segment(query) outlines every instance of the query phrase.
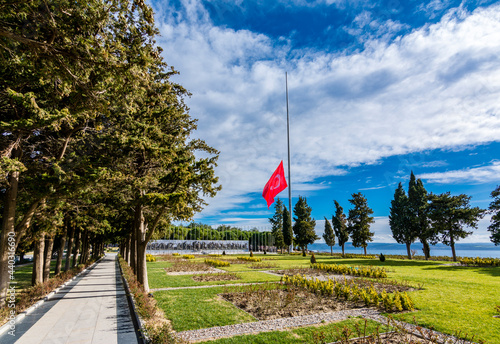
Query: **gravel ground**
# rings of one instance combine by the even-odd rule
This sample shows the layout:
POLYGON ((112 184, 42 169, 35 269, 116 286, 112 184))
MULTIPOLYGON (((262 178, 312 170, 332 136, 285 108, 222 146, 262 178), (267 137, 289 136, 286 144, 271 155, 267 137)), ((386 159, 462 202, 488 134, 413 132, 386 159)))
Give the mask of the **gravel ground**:
POLYGON ((190 342, 228 337, 245 334, 273 331, 289 328, 299 327, 348 319, 350 317, 354 317, 359 316, 366 317, 378 315, 378 311, 374 309, 363 308, 361 309, 345 310, 343 311, 302 316, 262 321, 240 324, 230 325, 197 330, 178 332, 178 336, 190 342))

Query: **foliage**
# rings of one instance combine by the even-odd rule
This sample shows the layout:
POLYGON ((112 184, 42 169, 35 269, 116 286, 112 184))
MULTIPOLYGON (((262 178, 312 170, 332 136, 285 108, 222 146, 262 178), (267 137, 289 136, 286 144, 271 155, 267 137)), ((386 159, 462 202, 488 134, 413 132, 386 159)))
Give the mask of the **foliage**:
POLYGON ((499 267, 500 265, 500 259, 496 258, 482 258, 478 257, 474 258, 464 257, 463 258, 459 258, 458 260, 462 265, 471 266, 485 266, 499 267))
POLYGON ((313 252, 310 259, 310 263, 312 264, 316 264, 316 259, 314 254, 313 252))
POLYGON ((385 262, 386 258, 382 252, 379 257, 379 259, 381 262, 385 262))
POLYGON ((206 259, 204 260, 205 264, 206 264, 210 265, 214 267, 229 267, 231 264, 229 262, 221 260, 211 259, 206 259))
POLYGON ((319 279, 313 278, 309 279, 300 275, 291 276, 285 275, 282 278, 282 283, 289 285, 294 285, 300 287, 329 296, 333 296, 347 301, 362 302, 367 306, 375 306, 383 309, 387 312, 409 310, 414 311, 414 304, 412 300, 406 292, 401 293, 395 292, 392 296, 384 291, 378 294, 372 286, 368 288, 359 286, 352 281, 346 280, 339 282, 335 280, 320 281, 319 279))
POLYGON ((187 259, 195 259, 195 256, 193 255, 188 254, 184 254, 183 256, 182 254, 182 258, 187 259))
POLYGON ((261 262, 262 260, 262 258, 257 257, 253 257, 253 255, 249 256, 251 257, 241 256, 237 256, 237 259, 240 260, 254 262, 261 262))
POLYGON ((310 267, 314 269, 320 270, 336 274, 350 275, 355 276, 377 278, 386 278, 387 274, 386 269, 382 268, 370 266, 352 266, 333 264, 329 264, 317 263, 315 264, 311 263, 310 267))
POLYGON ((325 216, 325 227, 323 237, 327 245, 330 246, 332 252, 332 248, 335 244, 335 235, 331 225, 327 218, 325 216))
POLYGON ((295 243, 302 248, 304 254, 308 244, 312 244, 316 240, 318 239, 315 232, 315 220, 311 217, 311 213, 312 209, 308 206, 306 198, 299 196, 299 199, 295 205, 294 210, 294 219, 295 223, 293 226, 293 231, 295 235, 295 243))
POLYGON ((150 254, 146 254, 146 261, 149 262, 156 262, 156 257, 154 255, 150 254))
POLYGON ((336 208, 334 217, 332 215, 332 223, 333 229, 338 240, 338 244, 342 247, 342 252, 344 255, 344 247, 345 243, 349 240, 349 234, 347 226, 347 219, 344 213, 343 209, 338 202, 334 199, 335 208, 336 208))
POLYGON ((489 206, 489 211, 492 215, 491 219, 491 223, 488 228, 491 233, 490 240, 496 245, 500 245, 500 186, 497 186, 496 189, 491 192, 491 196, 493 199, 489 206))
POLYGON ((454 246, 455 242, 472 234, 472 232, 464 230, 465 227, 477 228, 478 221, 484 216, 484 211, 478 207, 470 207, 470 196, 462 194, 457 196, 451 196, 449 192, 438 195, 430 195, 431 202, 429 206, 429 218, 431 219, 432 227, 436 233, 439 233, 442 242, 452 248, 453 260, 456 261, 456 256, 454 246))
POLYGON ((417 236, 417 233, 414 226, 412 226, 408 199, 401 183, 400 182, 394 194, 394 198, 391 202, 391 205, 389 218, 389 222, 393 237, 398 243, 407 245, 408 253, 408 258, 411 259, 410 244, 414 242, 417 236))
POLYGON ((366 255, 366 248, 369 242, 373 241, 374 233, 370 231, 370 225, 374 222, 374 218, 369 215, 373 214, 373 210, 368 206, 366 198, 360 193, 354 193, 349 201, 355 208, 349 210, 348 223, 348 230, 351 235, 352 243, 354 247, 363 247, 366 255))
POLYGON ((272 227, 272 233, 274 238, 274 242, 275 246, 279 249, 285 247, 283 232, 283 208, 284 206, 282 201, 278 198, 275 204, 275 212, 272 218, 268 219, 272 227))

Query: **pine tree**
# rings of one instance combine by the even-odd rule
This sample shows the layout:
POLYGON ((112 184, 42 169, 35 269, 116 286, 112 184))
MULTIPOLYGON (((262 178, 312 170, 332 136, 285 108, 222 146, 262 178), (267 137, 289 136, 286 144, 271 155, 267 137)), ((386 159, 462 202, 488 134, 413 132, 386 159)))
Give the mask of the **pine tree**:
POLYGON ((305 197, 298 196, 300 197, 294 208, 294 219, 295 223, 293 227, 293 231, 295 235, 295 241, 301 248, 304 256, 306 254, 307 246, 308 244, 312 244, 317 238, 315 231, 315 220, 311 218, 311 213, 312 209, 307 205, 307 201, 305 197))
POLYGON ((349 234, 347 224, 347 219, 344 213, 344 210, 336 200, 334 200, 336 211, 335 209, 335 214, 332 218, 332 223, 335 234, 338 240, 338 244, 342 249, 342 256, 345 256, 345 244, 349 239, 349 234))
POLYGON ((494 200, 489 204, 489 210, 492 214, 491 220, 491 224, 489 225, 488 229, 491 233, 490 240, 496 245, 500 245, 500 185, 495 190, 491 192, 491 196, 494 200))
POLYGON ((411 226, 409 214, 408 199, 401 183, 400 182, 395 192, 394 198, 391 202, 389 221, 390 227, 393 234, 393 238, 400 244, 406 244, 408 259, 412 259, 411 252, 411 244, 416 240, 416 233, 412 230, 415 228, 411 226))
POLYGON ((277 249, 283 249, 284 245, 283 226, 283 208, 284 206, 282 201, 278 198, 275 204, 275 214, 269 220, 272 226, 272 233, 274 240, 275 245, 277 249))
POLYGON ((455 249, 455 244, 459 239, 463 239, 472 234, 472 231, 466 231, 463 227, 477 228, 478 221, 484 216, 484 211, 478 207, 470 208, 470 201, 471 197, 464 194, 453 196, 448 192, 438 195, 430 195, 431 202, 429 206, 429 217, 431 220, 432 226, 436 233, 439 233, 442 242, 446 245, 450 246, 452 250, 453 261, 457 261, 455 249))
POLYGON ((373 241, 374 232, 370 232, 370 224, 374 223, 374 218, 370 216, 374 211, 368 207, 366 198, 360 193, 354 193, 349 201, 355 208, 349 210, 348 223, 348 227, 351 234, 352 243, 354 247, 363 247, 365 256, 367 253, 366 248, 369 242, 373 241))
POLYGON ((325 216, 325 227, 323 237, 327 245, 330 246, 331 250, 331 255, 333 255, 333 247, 335 244, 335 235, 333 231, 332 227, 328 219, 325 216))
POLYGON ((410 178, 408 192, 408 204, 409 220, 411 228, 411 232, 415 234, 422 243, 424 255, 426 259, 430 259, 430 245, 437 243, 437 239, 436 234, 430 225, 427 212, 428 208, 428 199, 427 192, 423 185, 422 181, 419 178, 417 181, 412 170, 410 178))
POLYGON ((290 214, 286 206, 284 204, 283 209, 283 238, 284 244, 287 248, 289 253, 290 253, 290 246, 292 245, 293 241, 293 233, 291 221, 290 214))

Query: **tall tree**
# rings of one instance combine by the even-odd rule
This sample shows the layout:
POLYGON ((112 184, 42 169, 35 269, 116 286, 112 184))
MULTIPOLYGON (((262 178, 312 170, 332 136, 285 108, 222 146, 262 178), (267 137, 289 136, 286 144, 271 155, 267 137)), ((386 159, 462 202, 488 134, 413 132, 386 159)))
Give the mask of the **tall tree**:
POLYGON ((343 209, 339 203, 334 199, 335 208, 336 208, 334 217, 332 215, 332 223, 335 234, 338 240, 338 244, 342 249, 342 256, 345 257, 345 244, 349 239, 349 233, 347 223, 347 219, 343 209))
POLYGON ((427 192, 423 185, 422 181, 419 178, 417 181, 413 171, 411 173, 408 190, 408 204, 409 220, 411 229, 410 232, 414 233, 419 239, 423 246, 423 252, 426 260, 430 258, 430 245, 437 243, 437 236, 433 229, 430 225, 428 215, 428 197, 427 192))
POLYGON ((374 233, 370 231, 370 225, 375 222, 373 217, 369 215, 373 214, 373 210, 368 206, 366 198, 360 193, 354 193, 349 201, 355 208, 349 210, 348 223, 348 231, 350 232, 352 241, 354 247, 363 247, 365 256, 367 252, 366 248, 369 242, 373 241, 374 233))
POLYGON ((491 222, 487 230, 491 232, 490 240, 496 245, 500 245, 500 185, 495 190, 491 192, 491 196, 493 199, 489 206, 489 212, 492 213, 491 222))
POLYGON ((328 219, 325 216, 325 225, 323 237, 327 245, 330 246, 331 250, 331 255, 333 255, 333 247, 335 244, 335 235, 331 225, 328 219))
POLYGON ((288 249, 288 253, 290 253, 290 248, 293 242, 293 233, 291 220, 289 211, 285 205, 283 205, 283 238, 284 244, 287 248, 288 249))
POLYGON ((304 256, 306 254, 307 246, 308 244, 312 244, 317 238, 315 231, 315 220, 311 217, 311 213, 312 209, 308 206, 306 198, 299 196, 299 199, 294 208, 294 220, 293 231, 295 235, 295 241, 301 248, 304 256))
POLYGON ((275 246, 282 251, 284 246, 283 229, 283 208, 284 206, 282 201, 278 198, 275 204, 275 212, 272 218, 269 219, 272 227, 272 232, 274 239, 275 246))
POLYGON ((466 231, 464 227, 477 228, 478 221, 484 216, 484 211, 478 207, 470 207, 470 201, 471 197, 464 194, 453 196, 448 192, 438 195, 430 195, 429 216, 433 229, 438 233, 443 243, 451 247, 452 251, 453 261, 456 261, 455 243, 460 239, 467 238, 473 231, 466 231))
POLYGON ((401 183, 400 182, 394 194, 394 198, 391 202, 391 205, 389 218, 389 222, 393 237, 398 243, 406 245, 408 259, 412 259, 411 250, 411 243, 413 243, 417 237, 416 233, 414 231, 415 227, 411 225, 408 204, 408 198, 401 183))

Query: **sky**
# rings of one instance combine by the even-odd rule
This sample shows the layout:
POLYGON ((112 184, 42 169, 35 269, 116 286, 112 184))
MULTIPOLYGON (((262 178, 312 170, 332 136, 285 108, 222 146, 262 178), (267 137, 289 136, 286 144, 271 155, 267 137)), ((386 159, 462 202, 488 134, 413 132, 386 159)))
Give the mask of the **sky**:
MULTIPOLYGON (((269 219, 274 213, 262 197, 262 189, 282 159, 287 177, 286 101, 285 72, 288 76, 290 127, 292 200, 294 205, 299 195, 305 197, 312 210, 318 236, 323 234, 325 216, 330 219, 334 212, 334 199, 348 212, 352 193, 362 192, 374 212, 375 222, 372 226, 375 242, 393 242, 388 222, 390 204, 399 181, 407 188, 411 171, 422 180, 428 192, 459 194, 464 193, 472 197, 470 205, 487 208, 491 201, 490 194, 500 182, 500 4, 493 1, 433 1, 263 0, 190 0, 170 1, 150 0, 161 36, 156 40, 163 50, 164 60, 180 73, 172 78, 192 93, 186 100, 191 116, 198 119, 198 129, 192 138, 200 138, 221 152, 216 170, 222 189, 193 220, 215 226, 225 224, 244 228, 270 229, 269 219)), ((490 215, 486 215, 471 236, 460 242, 488 242, 490 215)), ((278 196, 288 205, 288 189, 278 196)))

